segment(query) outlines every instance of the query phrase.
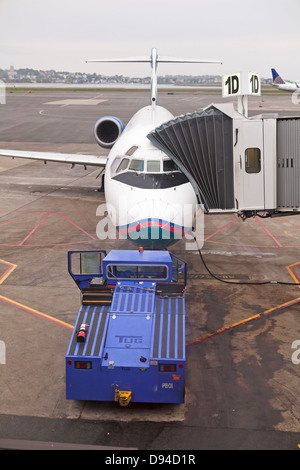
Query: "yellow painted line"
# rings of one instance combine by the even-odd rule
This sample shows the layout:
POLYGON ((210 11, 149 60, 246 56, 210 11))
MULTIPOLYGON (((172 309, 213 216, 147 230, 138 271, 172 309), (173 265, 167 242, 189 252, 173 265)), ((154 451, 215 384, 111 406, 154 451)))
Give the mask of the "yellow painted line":
MULTIPOLYGON (((295 283, 299 284, 300 280, 296 274, 294 273, 293 268, 294 267, 300 264, 300 262, 299 262, 286 266, 286 268, 291 276, 295 282, 295 283)), ((299 285, 298 287, 300 287, 299 285)))
MULTIPOLYGON (((207 334, 201 337, 197 338, 186 344, 186 346, 190 346, 204 341, 215 336, 260 318, 278 310, 280 310, 293 305, 300 302, 300 297, 297 298, 266 310, 263 312, 252 316, 207 334)), ((0 301, 3 301, 19 308, 25 311, 40 317, 64 327, 73 330, 74 326, 60 320, 49 315, 43 313, 30 307, 8 298, 0 295, 0 301)), ((0 258, 0 262, 9 266, 9 267, 5 273, 0 277, 0 285, 4 282, 17 266, 14 264, 1 259, 0 258)), ((286 266, 289 273, 296 283, 299 283, 299 279, 293 271, 292 268, 300 264, 300 262, 299 262, 286 266)))
POLYGON ((9 266, 9 267, 5 272, 0 278, 0 286, 3 283, 14 270, 17 266, 16 264, 11 263, 4 260, 0 259, 0 263, 2 263, 9 266))
MULTIPOLYGON (((229 330, 231 330, 237 327, 270 314, 271 313, 291 306, 300 302, 300 297, 297 298, 266 310, 263 312, 247 318, 245 319, 227 326, 219 329, 211 333, 209 333, 201 337, 196 338, 190 342, 185 345, 190 346, 204 341, 215 336, 223 333, 229 330)), ((286 266, 286 268, 291 276, 294 280, 296 284, 299 284, 300 280, 293 271, 294 266, 300 265, 300 262, 299 262, 286 266)))
POLYGON ((66 328, 71 329, 73 330, 74 326, 71 325, 58 319, 27 306, 18 302, 8 298, 1 295, 0 296, 0 300, 17 307, 27 312, 35 315, 57 324, 66 328))
POLYGON ((186 344, 186 346, 190 346, 204 341, 208 339, 228 331, 257 319, 261 318, 264 316, 268 315, 273 312, 286 308, 295 304, 300 303, 300 297, 297 298, 274 307, 263 312, 250 317, 222 328, 201 337, 197 338, 186 344))
POLYGON ((291 237, 295 239, 299 239, 299 237, 293 235, 286 231, 284 231, 284 234, 291 237))
MULTIPOLYGON (((67 323, 57 319, 51 316, 34 309, 18 302, 8 298, 1 295, 0 296, 0 302, 1 300, 19 308, 25 311, 40 317, 64 327, 73 330, 73 326, 67 323)), ((0 263, 2 263, 9 266, 9 267, 5 272, 0 278, 0 284, 2 284, 8 277, 13 271, 13 270, 17 268, 17 265, 6 261, 1 259, 0 258, 0 263)))

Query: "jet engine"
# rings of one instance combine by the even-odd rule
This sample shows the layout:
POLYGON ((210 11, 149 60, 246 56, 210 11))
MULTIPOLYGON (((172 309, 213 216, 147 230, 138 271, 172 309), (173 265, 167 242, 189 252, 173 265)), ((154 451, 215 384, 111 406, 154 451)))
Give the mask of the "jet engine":
POLYGON ((121 120, 115 117, 111 116, 106 116, 99 119, 95 124, 94 129, 94 133, 96 141, 101 147, 108 149, 112 148, 112 147, 118 138, 121 134, 125 127, 125 126, 121 120))

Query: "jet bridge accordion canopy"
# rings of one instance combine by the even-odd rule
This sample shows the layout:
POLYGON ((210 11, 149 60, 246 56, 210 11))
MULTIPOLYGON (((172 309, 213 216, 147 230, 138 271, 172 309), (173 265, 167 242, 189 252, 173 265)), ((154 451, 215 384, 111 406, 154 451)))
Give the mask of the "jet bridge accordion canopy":
POLYGON ((231 117, 212 106, 210 109, 181 116, 163 124, 147 135, 150 141, 168 155, 177 165, 182 172, 186 175, 193 186, 200 203, 204 205, 204 210, 219 209, 225 210, 234 208, 234 183, 233 160, 233 125, 231 117))

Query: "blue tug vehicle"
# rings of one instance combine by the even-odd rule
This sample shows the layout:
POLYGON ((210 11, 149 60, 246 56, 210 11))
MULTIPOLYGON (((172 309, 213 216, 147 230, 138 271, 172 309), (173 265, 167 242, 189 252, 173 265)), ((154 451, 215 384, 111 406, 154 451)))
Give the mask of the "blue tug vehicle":
POLYGON ((66 356, 66 398, 71 400, 116 401, 123 407, 131 402, 174 403, 183 403, 185 392, 185 307, 186 263, 167 251, 140 250, 112 250, 107 254, 103 251, 73 251, 68 253, 68 270, 81 292, 81 304, 66 356))

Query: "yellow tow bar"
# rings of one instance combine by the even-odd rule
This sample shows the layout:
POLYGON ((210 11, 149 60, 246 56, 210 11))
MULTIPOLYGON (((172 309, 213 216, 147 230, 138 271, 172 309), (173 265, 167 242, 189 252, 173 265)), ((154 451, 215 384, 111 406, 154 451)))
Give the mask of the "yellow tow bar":
POLYGON ((130 391, 120 391, 117 384, 112 384, 113 389, 115 390, 115 394, 114 398, 115 402, 119 402, 120 406, 124 407, 128 405, 131 400, 132 396, 132 392, 130 391))

